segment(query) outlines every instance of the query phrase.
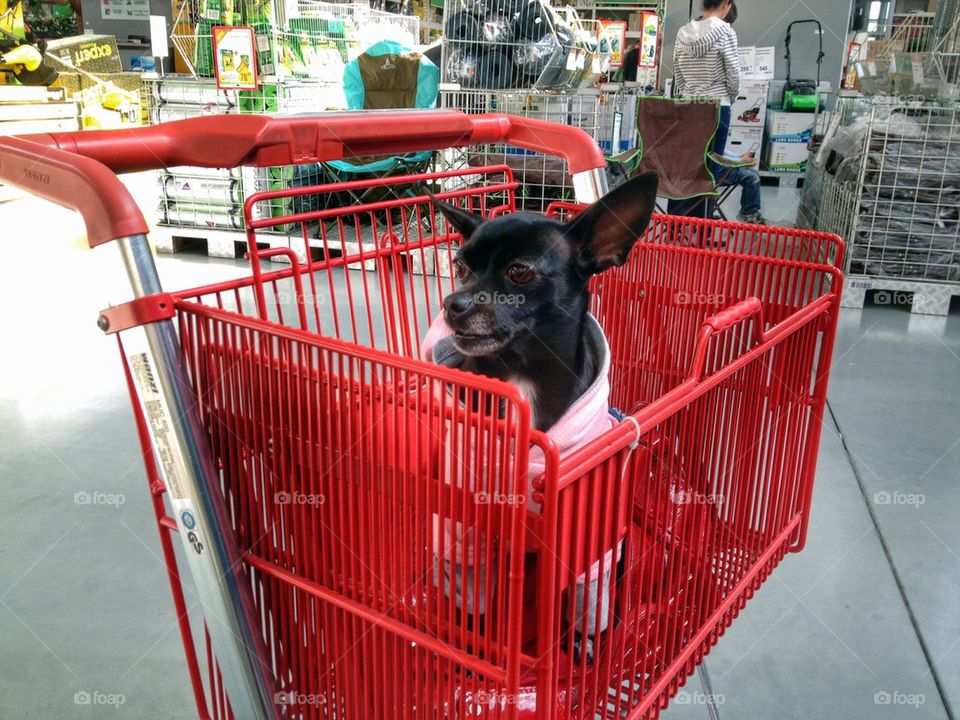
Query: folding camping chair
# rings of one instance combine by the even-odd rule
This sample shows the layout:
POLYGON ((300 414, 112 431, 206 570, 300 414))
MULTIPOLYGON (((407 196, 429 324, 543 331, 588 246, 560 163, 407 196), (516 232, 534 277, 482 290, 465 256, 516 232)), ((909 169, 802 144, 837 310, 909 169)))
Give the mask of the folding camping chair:
MULTIPOLYGON (((682 211, 677 214, 712 218, 715 210, 723 221, 727 219, 720 207, 736 188, 735 184, 718 186, 717 180, 723 170, 749 166, 744 162, 723 157, 712 151, 713 139, 719 123, 720 105, 714 101, 644 97, 637 101, 637 147, 609 158, 611 173, 628 179, 641 172, 654 171, 659 175, 660 195, 670 200, 683 201, 682 211)), ((658 211, 665 212, 658 203, 658 211)))
MULTIPOLYGON (((343 79, 347 105, 350 110, 427 109, 435 106, 439 91, 439 68, 426 57, 389 39, 375 44, 345 66, 343 79)), ((358 158, 321 163, 330 181, 339 182, 426 173, 435 156, 432 150, 401 155, 358 158)), ((381 199, 375 195, 386 193, 392 198, 394 190, 387 185, 376 187, 368 187, 360 191, 349 189, 345 191, 349 203, 369 203, 381 199)), ((405 192, 416 194, 417 189, 405 185, 405 192)))

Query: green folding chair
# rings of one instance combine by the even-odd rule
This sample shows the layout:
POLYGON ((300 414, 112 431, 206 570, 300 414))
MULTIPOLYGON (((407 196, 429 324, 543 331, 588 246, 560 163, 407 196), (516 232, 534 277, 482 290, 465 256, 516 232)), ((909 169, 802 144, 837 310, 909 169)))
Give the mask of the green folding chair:
MULTIPOLYGON (((629 179, 642 172, 655 171, 659 177, 659 196, 682 203, 680 214, 712 218, 715 211, 726 221, 720 206, 736 188, 732 185, 718 186, 717 180, 723 170, 750 166, 749 162, 728 159, 713 153, 712 148, 720 117, 719 101, 642 97, 637 101, 637 147, 608 158, 608 167, 614 180, 629 179)), ((664 213, 664 208, 658 204, 657 209, 664 213)))

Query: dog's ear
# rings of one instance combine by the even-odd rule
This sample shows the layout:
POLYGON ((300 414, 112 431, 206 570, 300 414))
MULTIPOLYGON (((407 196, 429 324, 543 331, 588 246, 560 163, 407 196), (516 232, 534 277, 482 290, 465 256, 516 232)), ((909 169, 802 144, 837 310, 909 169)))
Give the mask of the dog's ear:
POLYGON ((428 193, 432 203, 443 215, 449 222, 462 236, 465 241, 469 239, 480 224, 486 221, 482 216, 473 214, 459 208, 451 204, 441 200, 428 193))
POLYGON ((598 201, 587 208, 566 226, 565 233, 577 252, 580 263, 589 275, 598 273, 612 266, 620 266, 625 262, 632 247, 645 230, 650 220, 655 207, 658 183, 658 175, 654 172, 646 172, 618 186, 598 201))

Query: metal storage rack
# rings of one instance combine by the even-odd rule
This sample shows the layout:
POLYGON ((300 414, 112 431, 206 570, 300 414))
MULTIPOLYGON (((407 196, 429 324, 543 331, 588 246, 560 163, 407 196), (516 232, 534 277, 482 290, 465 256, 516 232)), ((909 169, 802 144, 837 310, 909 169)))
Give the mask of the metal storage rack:
MULTIPOLYGON (((174 25, 172 40, 180 55, 187 60, 192 74, 146 76, 145 81, 149 122, 156 123, 213 114, 266 114, 314 112, 345 109, 342 82, 344 65, 379 40, 392 39, 413 47, 419 35, 419 18, 377 10, 364 3, 332 3, 315 0, 298 0, 291 4, 282 0, 250 1, 233 4, 236 19, 254 27, 257 40, 260 82, 256 91, 219 90, 212 75, 211 27, 222 22, 227 4, 212 0, 193 0, 182 5, 174 25), (213 7, 219 7, 220 22, 208 14, 213 7)), ((205 241, 207 255, 235 257, 245 249, 243 203, 252 193, 323 182, 320 167, 305 166, 233 170, 216 170, 196 168, 169 168, 158 173, 158 228, 156 244, 161 251, 175 252, 186 238, 205 241)), ((290 213, 290 199, 281 199, 256 206, 257 219, 290 213)), ((282 227, 256 234, 259 243, 268 246, 290 246, 292 242, 282 227)), ((299 234, 294 245, 303 257, 307 251, 299 234)))
MULTIPOLYGON (((501 112, 574 126, 589 133, 606 153, 631 147, 635 142, 635 112, 638 89, 609 84, 598 88, 582 88, 575 93, 522 91, 466 90, 454 85, 441 86, 441 106, 474 114, 501 112)), ((519 186, 516 195, 518 209, 543 212, 551 202, 573 199, 573 188, 563 163, 555 158, 502 145, 475 146, 468 150, 448 150, 442 157, 443 169, 460 170, 471 166, 504 165, 510 167, 519 186)))
POLYGON ((902 102, 891 97, 842 97, 823 144, 810 163, 806 191, 800 208, 800 222, 807 226, 838 233, 849 243, 845 270, 849 278, 845 301, 848 306, 861 307, 867 290, 886 290, 904 294, 898 302, 911 302, 914 313, 947 314, 951 296, 960 295, 960 127, 956 103, 927 101, 902 102))

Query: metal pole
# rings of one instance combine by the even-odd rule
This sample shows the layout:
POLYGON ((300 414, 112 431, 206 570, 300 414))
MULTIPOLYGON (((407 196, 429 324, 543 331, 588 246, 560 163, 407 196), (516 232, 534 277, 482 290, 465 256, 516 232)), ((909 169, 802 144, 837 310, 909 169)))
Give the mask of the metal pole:
MULTIPOLYGON (((195 583, 213 647, 234 716, 240 720, 266 720, 281 717, 282 706, 277 701, 271 663, 262 638, 260 616, 254 605, 250 579, 243 566, 241 550, 235 542, 228 510, 221 495, 219 478, 197 410, 174 321, 165 320, 123 332, 123 341, 137 389, 139 403, 150 428, 154 451, 169 495, 191 573, 195 583)), ((136 235, 117 241, 135 298, 162 292, 146 235, 136 235)))
POLYGON ((697 668, 698 675, 700 679, 702 688, 705 696, 705 703, 707 710, 708 716, 710 720, 719 720, 719 715, 713 694, 712 687, 706 666, 705 661, 701 661, 697 668))
POLYGON ((573 174, 572 178, 575 198, 579 203, 591 203, 595 202, 604 196, 608 190, 608 186, 605 168, 597 168, 590 170, 573 174))

